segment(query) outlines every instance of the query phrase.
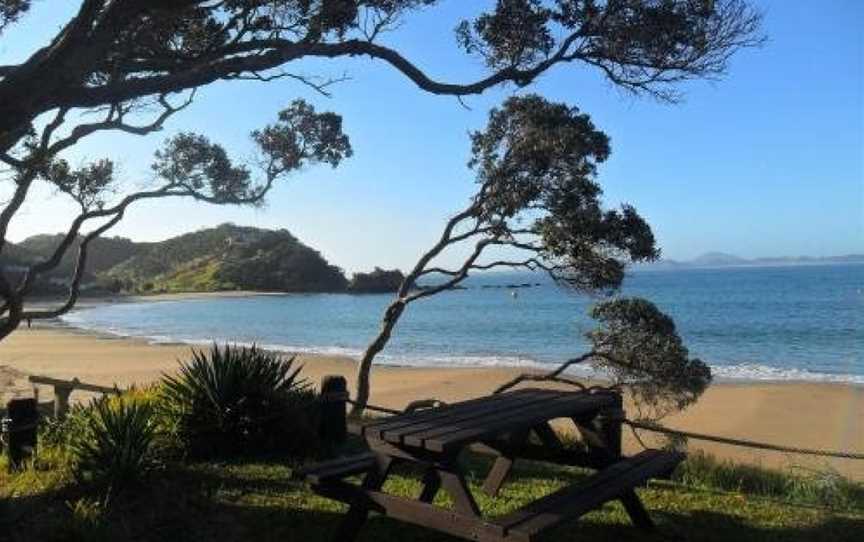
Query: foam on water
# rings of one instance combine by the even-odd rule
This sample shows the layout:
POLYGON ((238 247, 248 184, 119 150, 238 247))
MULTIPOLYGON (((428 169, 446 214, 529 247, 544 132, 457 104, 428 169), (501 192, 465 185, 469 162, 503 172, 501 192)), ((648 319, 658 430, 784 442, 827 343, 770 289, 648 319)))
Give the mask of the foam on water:
MULTIPOLYGON (((248 347, 254 344, 268 350, 289 353, 340 356, 358 358, 363 354, 363 350, 334 346, 307 346, 270 343, 253 343, 222 338, 204 339, 182 338, 160 335, 133 334, 115 327, 101 328, 90 325, 74 313, 60 318, 68 325, 88 331, 147 340, 153 344, 188 344, 192 346, 205 346, 215 343, 229 343, 248 347)), ((742 363, 727 365, 711 365, 712 373, 716 381, 739 382, 822 382, 864 385, 864 376, 840 373, 836 374, 817 372, 794 368, 783 369, 755 363, 742 363)), ((494 368, 521 368, 543 370, 554 368, 555 364, 521 356, 483 355, 428 355, 384 354, 377 357, 377 364, 391 366, 465 368, 477 367, 494 368)), ((588 378, 603 377, 601 373, 587 365, 570 367, 567 373, 588 378)))
MULTIPOLYGON (((709 362, 718 381, 813 381, 864 384, 864 301, 859 294, 864 280, 864 265, 726 270, 696 270, 636 273, 625 282, 625 294, 646 297, 672 316, 692 355, 709 362)), ((585 315, 595 299, 569 295, 549 284, 521 290, 518 299, 502 289, 485 289, 475 284, 467 290, 442 293, 412 305, 377 362, 384 364, 414 366, 549 368, 590 348, 583 335, 596 324, 585 315)), ((62 318, 69 325, 104 333, 143 338, 154 342, 205 345, 214 341, 258 345, 276 350, 357 357, 380 327, 380 316, 390 299, 388 295, 315 294, 111 303, 80 309, 62 318)), ((477 277, 479 285, 534 282, 536 278, 496 276, 477 277)), ((580 367, 573 370, 591 377, 591 368, 580 367)))

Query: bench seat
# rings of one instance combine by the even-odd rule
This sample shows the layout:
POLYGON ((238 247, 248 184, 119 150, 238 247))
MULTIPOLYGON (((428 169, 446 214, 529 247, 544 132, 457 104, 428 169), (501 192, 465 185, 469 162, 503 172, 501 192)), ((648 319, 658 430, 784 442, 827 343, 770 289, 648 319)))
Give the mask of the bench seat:
POLYGON ((298 473, 298 478, 304 479, 309 483, 313 485, 318 485, 352 476, 366 472, 376 463, 376 454, 369 452, 339 458, 314 464, 303 468, 298 473))
POLYGON ((523 542, 530 542, 543 532, 564 522, 576 519, 611 500, 622 499, 632 518, 636 514, 644 517, 643 526, 650 527, 650 521, 638 501, 634 504, 631 498, 633 488, 645 484, 649 479, 668 477, 677 465, 684 459, 684 455, 678 452, 655 450, 646 450, 636 455, 620 461, 596 473, 582 483, 566 487, 509 514, 492 521, 504 529, 504 539, 523 542), (637 510, 630 509, 638 506, 637 510))

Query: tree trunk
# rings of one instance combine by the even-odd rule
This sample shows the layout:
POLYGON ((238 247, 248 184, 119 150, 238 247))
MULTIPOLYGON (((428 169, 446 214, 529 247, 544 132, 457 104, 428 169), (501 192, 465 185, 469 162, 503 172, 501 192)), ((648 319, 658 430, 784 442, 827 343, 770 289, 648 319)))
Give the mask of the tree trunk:
POLYGON ((381 352, 386 345, 397 322, 406 306, 406 301, 400 297, 389 305, 385 313, 379 333, 366 349, 358 365, 356 376, 356 396, 351 415, 361 415, 368 403, 370 392, 370 375, 373 361, 376 355, 381 352))

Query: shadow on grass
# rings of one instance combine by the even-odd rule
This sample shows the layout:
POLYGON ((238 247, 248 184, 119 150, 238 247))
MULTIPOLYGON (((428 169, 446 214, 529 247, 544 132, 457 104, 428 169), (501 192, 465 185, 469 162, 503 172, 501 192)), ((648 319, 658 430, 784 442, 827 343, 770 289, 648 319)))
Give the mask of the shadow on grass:
MULTIPOLYGON (((314 542, 330 540, 344 515, 346 506, 314 496, 301 484, 291 480, 291 467, 277 462, 201 464, 166 470, 154 477, 147 486, 116 500, 108 512, 90 512, 69 505, 69 491, 48 492, 31 498, 12 499, 3 504, 9 519, 22 510, 30 510, 21 521, 0 523, 0 540, 5 541, 174 541, 265 542, 304 541, 314 542)), ((735 511, 717 512, 710 503, 696 502, 699 496, 671 486, 647 490, 656 503, 678 503, 673 505, 647 504, 659 527, 655 533, 645 533, 629 525, 619 504, 612 503, 578 521, 562 526, 543 537, 545 541, 582 540, 596 542, 661 541, 768 541, 799 542, 825 539, 834 542, 857 540, 864 528, 864 519, 827 513, 812 517, 795 528, 789 517, 771 519, 769 510, 753 522, 735 511)), ((444 542, 458 539, 373 514, 360 531, 359 542, 444 542)), ((514 494, 554 478, 564 483, 573 483, 586 476, 578 470, 550 468, 538 464, 523 463, 514 480, 514 494)), ((490 463, 484 458, 468 457, 466 464, 474 481, 481 481, 490 463)), ((417 475, 399 468, 400 483, 405 491, 417 490, 417 475)))

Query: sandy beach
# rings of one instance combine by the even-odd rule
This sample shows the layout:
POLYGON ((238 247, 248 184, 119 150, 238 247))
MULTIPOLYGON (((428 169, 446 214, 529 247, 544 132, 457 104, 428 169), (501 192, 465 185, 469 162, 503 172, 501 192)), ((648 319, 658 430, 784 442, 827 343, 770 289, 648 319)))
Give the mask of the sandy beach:
MULTIPOLYGON (((679 429, 768 442, 783 445, 864 453, 864 387, 824 383, 760 383, 722 383, 713 385, 695 406, 662 420, 665 426, 679 429)), ((33 395, 26 376, 35 374, 63 378, 77 377, 84 382, 125 387, 155 381, 162 373, 176 369, 177 360, 188 357, 189 346, 180 344, 151 344, 146 341, 94 334, 69 328, 36 326, 32 329, 21 329, 0 344, 0 397, 4 402, 13 396, 33 395)), ((379 366, 374 370, 372 402, 396 409, 415 399, 433 397, 446 401, 455 401, 485 394, 522 371, 509 368, 410 368, 379 366)), ((788 466, 811 468, 828 466, 852 478, 864 481, 864 461, 834 459, 830 460, 771 452, 760 452, 718 444, 704 444, 691 440, 690 449, 702 449, 722 457, 775 467, 788 466)), ((341 374, 353 381, 354 360, 332 356, 300 355, 306 378, 315 383, 327 374, 341 374)), ((629 431, 625 431, 625 446, 633 451, 640 446, 629 431)), ((51 400, 51 388, 40 387, 39 400, 51 400)), ((86 395, 78 391, 72 398, 86 399, 86 395)), ((655 440, 646 433, 644 440, 649 443, 655 440)))

